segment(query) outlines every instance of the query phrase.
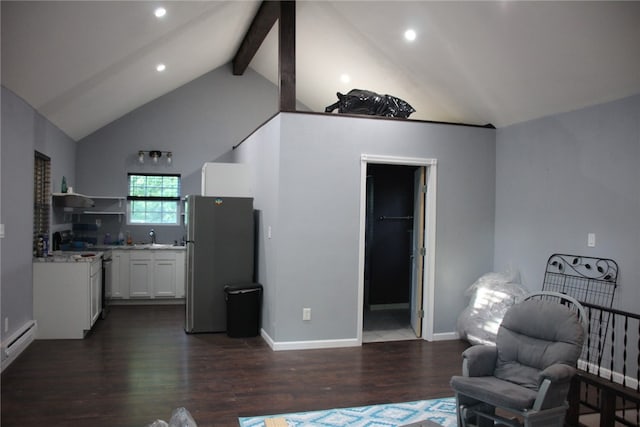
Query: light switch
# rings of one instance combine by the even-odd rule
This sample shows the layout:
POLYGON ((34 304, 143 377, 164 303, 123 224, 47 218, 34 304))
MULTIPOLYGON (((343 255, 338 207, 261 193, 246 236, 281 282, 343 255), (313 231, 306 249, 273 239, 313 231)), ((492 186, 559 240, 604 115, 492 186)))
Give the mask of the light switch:
POLYGON ((588 238, 587 243, 588 247, 595 247, 596 244, 595 239, 595 233, 588 233, 588 238))
POLYGON ((0 224, 0 238, 4 238, 5 236, 5 226, 4 224, 0 224))

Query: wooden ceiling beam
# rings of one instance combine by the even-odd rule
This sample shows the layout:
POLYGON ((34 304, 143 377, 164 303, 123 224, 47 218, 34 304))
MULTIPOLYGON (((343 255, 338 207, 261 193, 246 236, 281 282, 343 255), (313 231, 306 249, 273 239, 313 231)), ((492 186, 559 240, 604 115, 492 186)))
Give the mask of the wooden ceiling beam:
POLYGON ((280 16, 280 2, 276 1, 263 1, 246 34, 233 60, 233 75, 242 75, 243 74, 271 29, 280 16))
POLYGON ((280 1, 279 33, 279 80, 280 102, 280 111, 295 112, 296 110, 296 9, 295 0, 289 1, 280 1))
POLYGON ((240 75, 244 73, 277 19, 279 22, 278 45, 279 98, 279 111, 296 111, 296 92, 295 88, 296 82, 296 9, 295 0, 275 1, 264 0, 261 5, 233 60, 233 75, 240 75))

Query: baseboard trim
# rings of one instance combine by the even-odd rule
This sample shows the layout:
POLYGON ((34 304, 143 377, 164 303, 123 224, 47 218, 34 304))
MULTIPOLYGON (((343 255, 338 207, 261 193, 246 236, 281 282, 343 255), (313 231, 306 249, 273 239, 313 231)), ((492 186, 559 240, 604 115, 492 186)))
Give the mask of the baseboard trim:
MULTIPOLYGON (((294 341, 275 342, 264 329, 261 329, 261 336, 273 351, 299 350, 318 349, 332 348, 355 347, 361 346, 363 344, 357 339, 344 339, 322 340, 294 341)), ((436 333, 430 339, 424 338, 428 341, 437 341, 458 340, 459 336, 457 332, 436 333)))
POLYGON ((447 332, 445 333, 437 333, 433 334, 431 341, 439 341, 456 340, 460 339, 460 338, 457 332, 447 332))
POLYGON ((27 322, 9 337, 1 343, 1 354, 0 373, 7 367, 34 341, 37 330, 37 321, 33 320, 27 322))
POLYGON ((357 339, 314 340, 304 341, 291 341, 275 342, 263 328, 260 333, 262 337, 273 351, 303 350, 316 349, 336 348, 351 347, 357 347, 362 345, 357 339))

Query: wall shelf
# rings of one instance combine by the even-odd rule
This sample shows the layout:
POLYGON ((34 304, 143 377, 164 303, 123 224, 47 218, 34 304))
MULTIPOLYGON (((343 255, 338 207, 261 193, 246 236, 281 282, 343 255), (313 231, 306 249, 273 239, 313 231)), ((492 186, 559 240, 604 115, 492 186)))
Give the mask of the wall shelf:
POLYGON ((126 211, 125 207, 126 197, 118 196, 91 196, 94 201, 93 209, 81 211, 79 213, 87 215, 119 215, 119 221, 122 222, 122 218, 126 215, 126 211))
POLYGON ((81 213, 85 214, 96 215, 123 215, 126 213, 123 211, 84 211, 81 213))

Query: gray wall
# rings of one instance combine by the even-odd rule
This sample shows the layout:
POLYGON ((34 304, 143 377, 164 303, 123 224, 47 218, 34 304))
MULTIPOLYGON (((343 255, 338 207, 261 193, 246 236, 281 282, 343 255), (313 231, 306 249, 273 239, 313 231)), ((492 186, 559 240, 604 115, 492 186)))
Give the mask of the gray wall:
POLYGON ((509 266, 520 270, 524 284, 531 290, 541 290, 546 261, 552 253, 562 253, 611 258, 618 262, 620 271, 617 307, 637 313, 640 293, 640 94, 626 99, 511 126, 497 131, 496 168, 496 207, 495 270, 502 270, 509 266), (596 247, 587 248, 587 235, 590 231, 596 233, 596 247))
MULTIPOLYGON (((77 191, 93 196, 127 196, 127 172, 178 173, 182 175, 182 195, 200 194, 202 164, 220 157, 278 111, 278 88, 249 68, 243 76, 232 76, 230 65, 225 65, 208 73, 161 97, 131 112, 79 141, 77 151, 77 182, 73 184, 77 191), (143 165, 138 164, 137 155, 139 150, 149 151, 154 149, 173 152, 173 163, 169 166, 163 161, 153 167, 148 161, 143 165)), ((127 226, 125 222, 120 224, 117 217, 103 217, 101 233, 109 232, 114 236, 120 231, 130 230, 135 241, 148 240, 149 226, 127 226)), ((158 242, 170 243, 181 238, 184 233, 184 226, 156 226, 158 242)), ((94 217, 85 220, 95 221, 94 217)))
MULTIPOLYGON (((620 307, 633 310, 640 299, 640 167, 640 96, 512 126, 498 130, 419 123, 301 114, 280 114, 256 132, 233 154, 228 150, 277 112, 277 88, 250 69, 244 77, 234 77, 226 65, 136 110, 80 141, 74 153, 74 142, 8 90, 2 87, 1 220, 6 226, 6 237, 0 241, 2 321, 9 316, 9 332, 0 327, 3 338, 32 318, 31 252, 33 151, 38 149, 52 158, 52 189, 57 192, 63 175, 77 191, 96 196, 125 196, 127 172, 167 172, 183 174, 183 194, 200 192, 200 168, 205 161, 226 157, 254 164, 259 214, 259 280, 265 283, 265 328, 276 341, 318 340, 356 337, 360 153, 438 158, 438 188, 435 333, 454 331, 456 318, 465 305, 464 290, 483 273, 511 266, 520 270, 526 287, 540 289, 546 259, 553 251, 610 257, 620 263, 620 307), (174 151, 173 166, 139 166, 135 154, 142 148, 174 151), (301 322, 301 307, 313 307, 312 322, 301 322), (586 233, 596 232, 597 247, 586 248, 586 233), (267 237, 268 225, 272 227, 272 240, 267 237)), ((158 229, 159 241, 171 241, 182 237, 182 226, 158 229)), ((147 229, 141 226, 136 237, 145 238, 147 229)), ((53 229, 68 226, 55 222, 53 229)))
MULTIPOLYGON (((464 306, 463 291, 480 275, 491 270, 493 262, 495 159, 495 131, 490 129, 336 116, 282 113, 280 117, 279 187, 277 208, 261 206, 258 197, 255 204, 263 211, 275 210, 272 242, 267 242, 263 235, 259 245, 270 244, 275 252, 265 266, 275 273, 262 278, 270 315, 265 329, 276 342, 347 339, 357 337, 358 287, 358 262, 360 178, 360 158, 362 153, 381 155, 438 158, 437 237, 436 250, 436 306, 434 332, 454 332, 457 316, 464 306), (302 307, 312 307, 312 322, 302 322, 302 307)), ((254 135, 239 148, 238 160, 256 159, 265 139, 254 135)), ((258 173, 257 181, 264 177, 258 173)))
MULTIPOLYGON (((75 142, 44 118, 25 102, 6 88, 2 87, 1 172, 1 195, 0 220, 5 226, 5 238, 0 240, 1 275, 0 290, 2 326, 0 332, 2 339, 10 335, 27 322, 33 319, 32 302, 32 241, 33 219, 33 181, 34 149, 51 158, 52 191, 59 191, 63 175, 72 183, 75 179, 75 142), (5 318, 9 319, 8 332, 4 331, 5 318)), ((57 222, 58 215, 53 215, 52 231, 66 226, 57 222)))
POLYGON ((262 327, 271 337, 275 333, 276 309, 278 303, 275 288, 265 284, 277 283, 277 233, 279 218, 279 209, 278 205, 280 185, 280 116, 279 114, 254 133, 250 139, 251 143, 244 143, 236 150, 230 152, 227 161, 251 164, 254 193, 254 206, 257 216, 257 225, 256 229, 257 241, 256 250, 257 254, 256 273, 257 282, 264 285, 262 317, 262 327), (269 227, 276 238, 269 238, 269 227))

